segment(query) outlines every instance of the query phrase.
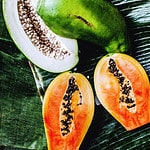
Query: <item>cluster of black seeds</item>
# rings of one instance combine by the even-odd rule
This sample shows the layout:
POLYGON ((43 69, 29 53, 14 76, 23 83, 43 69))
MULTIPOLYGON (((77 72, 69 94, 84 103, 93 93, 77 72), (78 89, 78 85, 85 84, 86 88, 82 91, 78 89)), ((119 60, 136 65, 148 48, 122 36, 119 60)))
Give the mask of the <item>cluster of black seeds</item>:
POLYGON ((74 112, 71 106, 72 102, 71 99, 72 101, 72 96, 74 92, 78 91, 79 92, 80 100, 79 104, 76 105, 82 105, 82 96, 80 92, 78 87, 75 82, 75 78, 73 77, 72 76, 69 80, 68 85, 68 87, 64 96, 63 99, 61 111, 62 111, 61 114, 61 132, 63 136, 67 135, 70 131, 71 130, 71 126, 73 119, 73 112, 74 112))
POLYGON ((35 46, 40 51, 44 54, 43 55, 53 58, 62 60, 65 57, 71 54, 61 46, 61 44, 57 39, 55 35, 51 32, 41 19, 36 12, 35 8, 31 5, 31 0, 18 0, 18 13, 20 21, 25 32, 31 41, 35 46))
POLYGON ((134 112, 135 110, 136 105, 134 96, 131 85, 130 81, 127 79, 117 67, 115 62, 114 59, 110 58, 109 61, 109 65, 108 69, 110 73, 111 73, 117 78, 121 88, 120 95, 119 103, 124 103, 125 105, 129 110, 134 112))

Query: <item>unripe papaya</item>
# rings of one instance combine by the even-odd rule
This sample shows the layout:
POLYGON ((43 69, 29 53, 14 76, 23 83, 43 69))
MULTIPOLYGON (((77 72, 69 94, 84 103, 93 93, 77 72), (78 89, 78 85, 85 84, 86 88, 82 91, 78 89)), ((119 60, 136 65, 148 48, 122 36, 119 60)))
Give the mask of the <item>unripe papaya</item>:
POLYGON ((24 55, 33 63, 37 66, 47 71, 51 72, 55 72, 57 73, 66 71, 71 69, 77 64, 79 59, 78 54, 78 47, 77 40, 73 39, 66 38, 59 36, 52 32, 50 28, 47 27, 36 11, 37 1, 39 0, 3 0, 3 13, 6 25, 9 32, 14 42, 24 55))
POLYGON ((105 0, 50 0, 40 0, 38 4, 38 8, 37 9, 38 13, 47 25, 50 27, 52 31, 64 37, 76 39, 80 39, 92 42, 98 45, 99 45, 107 51, 110 52, 123 52, 129 49, 129 42, 127 33, 126 24, 124 19, 117 8, 116 8, 109 2, 105 0))

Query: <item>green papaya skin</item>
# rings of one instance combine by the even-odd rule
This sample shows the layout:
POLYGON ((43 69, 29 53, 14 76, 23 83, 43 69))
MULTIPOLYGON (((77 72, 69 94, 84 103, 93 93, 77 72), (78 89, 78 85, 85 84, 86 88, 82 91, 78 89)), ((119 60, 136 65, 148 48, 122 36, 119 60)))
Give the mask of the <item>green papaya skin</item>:
POLYGON ((129 41, 126 26, 125 21, 121 14, 120 13, 117 8, 116 8, 109 2, 105 0, 39 0, 37 11, 46 24, 50 27, 52 31, 61 36, 69 38, 80 39, 94 43, 101 46, 103 48, 108 52, 124 52, 128 50, 129 46, 129 41))

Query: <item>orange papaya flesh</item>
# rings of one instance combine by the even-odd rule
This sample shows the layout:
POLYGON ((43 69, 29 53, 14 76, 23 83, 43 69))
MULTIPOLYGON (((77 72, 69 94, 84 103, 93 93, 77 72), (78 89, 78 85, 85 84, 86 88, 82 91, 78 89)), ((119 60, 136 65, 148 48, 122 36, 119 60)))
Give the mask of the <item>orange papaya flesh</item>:
POLYGON ((44 97, 43 106, 43 117, 45 130, 47 139, 48 149, 51 150, 78 150, 85 136, 92 121, 94 113, 94 97, 92 89, 90 84, 88 80, 82 74, 78 73, 77 73, 66 72, 59 75, 52 81, 47 89, 44 97))
POLYGON ((126 130, 132 130, 148 123, 150 123, 150 84, 149 79, 144 69, 139 62, 130 56, 126 54, 114 53, 115 54, 110 54, 103 57, 98 63, 95 69, 94 76, 94 84, 96 93, 99 100, 104 107, 116 120, 122 124, 126 130))

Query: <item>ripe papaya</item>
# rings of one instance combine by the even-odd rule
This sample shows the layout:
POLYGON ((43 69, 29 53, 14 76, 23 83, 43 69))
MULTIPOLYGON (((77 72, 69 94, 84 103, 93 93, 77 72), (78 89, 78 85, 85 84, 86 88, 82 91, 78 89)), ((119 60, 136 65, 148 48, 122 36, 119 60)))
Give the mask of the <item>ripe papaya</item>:
POLYGON ((132 57, 126 54, 114 53, 115 54, 110 54, 103 57, 98 63, 95 69, 94 76, 94 84, 96 92, 97 95, 99 100, 106 110, 117 120, 124 126, 126 130, 132 130, 136 128, 146 124, 150 122, 150 86, 149 79, 144 69, 140 63, 132 57))
POLYGON ((43 117, 45 130, 47 139, 48 147, 49 150, 78 150, 91 123, 93 117, 94 111, 94 96, 91 86, 89 82, 83 74, 77 73, 66 72, 57 76, 50 84, 47 89, 44 97, 43 106, 43 117))

